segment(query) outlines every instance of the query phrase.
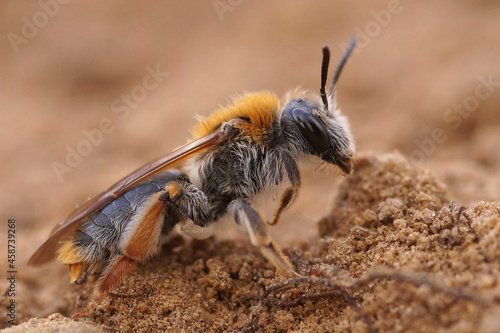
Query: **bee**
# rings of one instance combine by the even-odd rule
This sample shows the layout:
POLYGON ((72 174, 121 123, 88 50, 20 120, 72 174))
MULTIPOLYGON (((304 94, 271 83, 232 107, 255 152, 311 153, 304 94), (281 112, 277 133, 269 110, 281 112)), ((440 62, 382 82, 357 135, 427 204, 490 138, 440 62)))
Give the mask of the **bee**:
POLYGON ((251 241, 282 275, 289 277, 298 276, 289 260, 270 236, 267 225, 277 224, 281 214, 296 200, 301 184, 301 176, 298 163, 314 155, 319 163, 333 165, 346 175, 351 172, 355 148, 348 121, 336 106, 334 96, 337 81, 346 62, 356 43, 354 36, 337 67, 330 89, 325 89, 331 52, 324 46, 321 73, 321 84, 319 96, 294 90, 281 101, 271 92, 250 93, 235 99, 233 103, 216 111, 209 117, 201 120, 193 131, 194 140, 168 154, 141 167, 82 205, 55 227, 49 237, 31 257, 27 264, 37 266, 57 258, 69 267, 71 283, 83 284, 89 275, 99 275, 89 310, 81 313, 91 312, 107 293, 120 284, 139 262, 143 262, 157 252, 161 239, 179 225, 182 232, 196 238, 204 238, 211 234, 214 226, 225 216, 233 217, 235 223, 247 232, 251 241), (261 191, 282 188, 280 203, 272 222, 267 222, 249 200, 261 191), (180 171, 172 167, 179 166, 180 171))

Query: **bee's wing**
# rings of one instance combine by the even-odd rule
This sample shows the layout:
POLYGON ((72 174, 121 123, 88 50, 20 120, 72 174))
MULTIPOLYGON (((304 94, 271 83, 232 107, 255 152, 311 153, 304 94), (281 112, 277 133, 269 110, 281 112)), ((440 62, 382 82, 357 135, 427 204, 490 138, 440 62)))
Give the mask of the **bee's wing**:
POLYGON ((41 265, 53 259, 62 241, 70 240, 74 235, 80 226, 84 218, 96 210, 101 208, 137 184, 161 172, 179 162, 207 148, 224 141, 229 137, 227 131, 220 130, 182 146, 161 158, 150 162, 130 174, 110 187, 108 190, 97 195, 75 210, 65 219, 58 224, 52 231, 48 239, 38 249, 31 257, 28 262, 29 265, 41 265))

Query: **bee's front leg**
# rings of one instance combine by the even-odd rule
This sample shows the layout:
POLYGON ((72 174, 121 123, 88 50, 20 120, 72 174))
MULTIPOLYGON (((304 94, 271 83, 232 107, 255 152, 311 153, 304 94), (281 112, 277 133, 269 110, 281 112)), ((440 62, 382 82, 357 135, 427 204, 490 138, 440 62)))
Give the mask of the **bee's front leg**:
POLYGON ((296 277, 300 275, 294 271, 294 269, 289 260, 282 252, 278 245, 272 241, 271 237, 268 231, 267 225, 259 214, 250 204, 247 200, 241 199, 236 199, 232 204, 234 211, 234 215, 235 221, 246 229, 250 237, 252 244, 259 247, 263 255, 283 274, 289 277, 296 277))
POLYGON ((280 201, 280 205, 275 214, 274 220, 268 224, 272 225, 276 225, 278 222, 283 211, 290 207, 297 197, 301 183, 301 178, 300 174, 299 169, 294 159, 289 152, 282 148, 280 148, 281 152, 281 161, 282 165, 285 170, 291 185, 291 187, 287 188, 283 194, 280 201))

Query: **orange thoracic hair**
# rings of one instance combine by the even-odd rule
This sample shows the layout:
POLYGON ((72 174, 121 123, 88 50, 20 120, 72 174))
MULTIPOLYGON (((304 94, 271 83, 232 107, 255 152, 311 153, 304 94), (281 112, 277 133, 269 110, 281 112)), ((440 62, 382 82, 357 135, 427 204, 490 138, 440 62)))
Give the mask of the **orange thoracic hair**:
POLYGON ((201 118, 199 123, 192 131, 194 140, 210 134, 217 130, 221 124, 235 118, 241 118, 249 120, 248 123, 243 125, 240 129, 242 134, 259 143, 266 137, 278 110, 279 100, 273 93, 267 92, 259 92, 244 95, 235 99, 232 104, 217 110, 208 118, 201 118))

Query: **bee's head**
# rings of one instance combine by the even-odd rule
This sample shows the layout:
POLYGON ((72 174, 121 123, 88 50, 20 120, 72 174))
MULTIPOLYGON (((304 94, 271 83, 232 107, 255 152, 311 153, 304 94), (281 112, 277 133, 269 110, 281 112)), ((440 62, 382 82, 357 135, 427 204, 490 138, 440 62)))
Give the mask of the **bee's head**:
POLYGON ((337 69, 331 86, 327 95, 325 91, 325 86, 329 60, 329 50, 325 46, 323 49, 322 80, 320 95, 324 105, 306 98, 301 98, 291 99, 284 108, 281 120, 281 126, 285 136, 295 144, 297 149, 307 154, 318 156, 324 161, 337 166, 346 174, 351 173, 354 151, 354 144, 348 121, 335 106, 334 99, 334 88, 343 67, 355 44, 355 38, 353 38, 337 69))
POLYGON ((337 166, 346 174, 350 174, 352 167, 352 160, 354 152, 354 146, 350 131, 349 126, 345 118, 340 114, 336 116, 325 112, 320 104, 305 98, 293 99, 286 105, 282 115, 281 125, 284 132, 294 143, 299 150, 307 154, 314 155, 319 157, 326 162, 337 166))

